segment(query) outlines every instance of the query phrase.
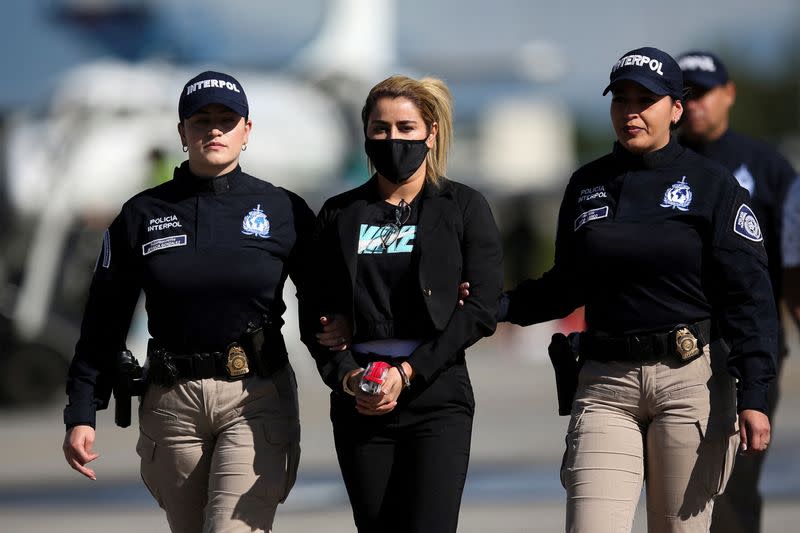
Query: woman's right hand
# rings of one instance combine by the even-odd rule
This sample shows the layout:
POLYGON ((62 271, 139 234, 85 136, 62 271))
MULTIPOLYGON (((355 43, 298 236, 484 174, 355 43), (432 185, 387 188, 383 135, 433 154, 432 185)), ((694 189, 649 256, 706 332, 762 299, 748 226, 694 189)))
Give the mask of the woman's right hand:
POLYGON ((352 321, 346 316, 339 314, 324 315, 320 317, 320 323, 323 325, 322 332, 316 335, 318 343, 329 348, 332 351, 342 351, 349 347, 352 340, 352 321))
POLYGON ((771 428, 769 419, 767 415, 754 409, 745 409, 739 413, 740 436, 741 440, 740 446, 742 453, 746 455, 757 454, 765 452, 770 442, 771 428))
POLYGON ((386 414, 392 411, 397 406, 397 398, 402 388, 402 380, 395 369, 397 386, 392 388, 391 371, 387 375, 386 381, 380 392, 376 394, 370 394, 362 390, 359 385, 364 372, 363 368, 350 374, 347 384, 349 389, 353 392, 356 402, 356 409, 359 414, 370 416, 378 416, 386 414))
POLYGON ((368 416, 378 416, 387 414, 393 410, 397 404, 397 396, 382 390, 376 394, 369 394, 357 388, 355 389, 356 404, 356 409, 358 413, 368 416))
POLYGON ((87 425, 78 425, 67 430, 62 448, 67 462, 71 467, 85 476, 90 479, 96 480, 95 472, 84 465, 98 458, 99 454, 91 451, 95 440, 95 429, 87 425))

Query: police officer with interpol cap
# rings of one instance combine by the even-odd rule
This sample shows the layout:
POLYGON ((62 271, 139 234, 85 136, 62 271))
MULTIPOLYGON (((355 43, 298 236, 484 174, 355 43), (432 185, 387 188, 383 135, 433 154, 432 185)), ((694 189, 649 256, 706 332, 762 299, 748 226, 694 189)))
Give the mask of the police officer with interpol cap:
POLYGON ((760 227, 748 194, 725 168, 679 145, 672 132, 684 112, 682 72, 675 60, 660 49, 645 47, 627 52, 613 66, 605 93, 612 92, 610 115, 617 139, 611 153, 578 169, 569 180, 559 214, 554 267, 539 279, 526 281, 507 293, 499 314, 515 324, 528 325, 565 316, 585 304, 587 329, 578 339, 579 368, 560 479, 567 491, 567 530, 585 532, 629 532, 643 482, 647 488, 648 532, 708 532, 715 497, 723 491, 739 444, 745 453, 761 453, 769 444, 768 390, 775 377, 777 320, 760 227))
POLYGON ((180 96, 178 133, 189 159, 176 169, 172 180, 138 194, 126 202, 105 234, 67 384, 69 402, 63 414, 67 429, 63 448, 68 464, 92 480, 97 476, 86 464, 99 456, 94 450, 96 410, 106 408, 113 388, 118 408, 134 393, 143 392, 139 412, 140 434, 137 446, 143 481, 166 514, 172 532, 270 531, 278 502, 283 502, 293 485, 299 458, 299 428, 296 383, 280 331, 285 305, 281 295, 288 275, 300 290, 305 284, 305 249, 315 217, 300 196, 244 173, 239 165, 240 152, 245 151, 252 126, 243 86, 229 74, 206 71, 187 81, 180 96), (141 290, 145 293, 150 335, 144 374, 125 348, 125 338, 141 290))
MULTIPOLYGON (((733 174, 750 195, 750 204, 760 224, 767 256, 771 283, 776 304, 782 299, 781 242, 782 228, 782 203, 796 174, 790 163, 773 148, 764 143, 741 134, 730 128, 730 111, 735 101, 736 88, 720 58, 709 51, 690 51, 678 56, 677 60, 682 70, 687 96, 679 140, 683 145, 722 164, 733 174)), ((738 457, 725 493, 717 499, 713 514, 712 531, 731 533, 739 532, 756 533, 760 530, 762 499, 758 489, 758 483, 765 454, 738 457)), ((772 416, 778 400, 780 371, 787 351, 781 328, 778 340, 778 377, 770 390, 767 414, 772 416)))

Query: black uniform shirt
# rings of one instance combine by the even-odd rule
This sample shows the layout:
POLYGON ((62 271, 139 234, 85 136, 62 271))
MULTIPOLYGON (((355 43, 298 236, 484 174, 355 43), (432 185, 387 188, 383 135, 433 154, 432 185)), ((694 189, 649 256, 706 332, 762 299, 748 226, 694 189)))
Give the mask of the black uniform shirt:
POLYGON ((145 293, 149 332, 159 344, 176 353, 220 351, 243 334, 249 321, 260 322, 261 316, 268 313, 279 326, 285 307, 282 297, 284 283, 289 273, 299 288, 303 282, 301 257, 314 220, 313 214, 303 200, 292 193, 244 173, 239 168, 228 174, 213 178, 202 178, 191 175, 186 163, 174 172, 174 180, 138 194, 127 202, 106 233, 90 291, 81 331, 67 384, 70 402, 65 411, 65 424, 94 424, 96 409, 106 407, 110 392, 111 364, 115 354, 124 348, 132 314, 141 289, 145 293))
POLYGON ((766 409, 766 390, 774 378, 777 322, 760 229, 751 208, 748 193, 718 164, 684 148, 673 139, 661 150, 638 157, 615 144, 614 152, 579 169, 568 184, 559 215, 554 268, 538 280, 528 280, 509 293, 508 320, 522 325, 565 316, 580 305, 585 305, 588 329, 615 335, 668 331, 678 324, 714 318, 731 348, 729 363, 731 374, 741 379, 741 408, 766 409))
POLYGON ((764 236, 764 243, 768 258, 769 271, 776 303, 780 300, 782 282, 781 259, 782 205, 789 187, 797 175, 789 162, 774 149, 766 144, 740 134, 729 129, 718 139, 710 143, 693 143, 684 138, 679 139, 681 143, 695 151, 720 163, 730 171, 750 194, 752 207, 757 217, 764 236))

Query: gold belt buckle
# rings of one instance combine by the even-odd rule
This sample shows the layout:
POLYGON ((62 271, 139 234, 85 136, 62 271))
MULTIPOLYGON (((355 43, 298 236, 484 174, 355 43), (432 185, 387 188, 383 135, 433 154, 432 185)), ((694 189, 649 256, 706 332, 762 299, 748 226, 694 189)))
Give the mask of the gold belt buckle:
POLYGON ((227 358, 226 369, 229 376, 233 378, 242 376, 250 372, 247 356, 243 348, 237 343, 232 343, 227 349, 227 358))
POLYGON ((675 334, 677 349, 679 355, 684 362, 696 356, 700 353, 698 346, 697 338, 691 333, 687 327, 682 327, 681 329, 677 330, 675 334))

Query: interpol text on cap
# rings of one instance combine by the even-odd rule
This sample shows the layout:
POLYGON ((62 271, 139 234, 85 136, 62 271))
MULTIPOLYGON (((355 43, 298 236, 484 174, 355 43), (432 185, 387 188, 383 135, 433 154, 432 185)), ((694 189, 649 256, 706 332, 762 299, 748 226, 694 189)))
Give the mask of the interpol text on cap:
POLYGON ((712 53, 703 51, 690 51, 679 56, 677 60, 683 74, 685 85, 695 85, 709 89, 727 83, 729 79, 727 69, 720 59, 712 53))
POLYGON ((643 47, 631 51, 623 55, 613 66, 609 77, 610 82, 602 94, 606 95, 617 81, 628 80, 638 83, 657 95, 668 95, 676 99, 681 99, 683 95, 683 77, 680 68, 675 60, 667 53, 653 47, 643 47))
POLYGON ((243 117, 248 118, 249 110, 247 99, 241 84, 233 77, 223 73, 211 71, 206 71, 199 74, 187 82, 182 91, 178 106, 179 118, 183 120, 191 116, 201 108, 211 104, 221 104, 231 109, 243 117))

